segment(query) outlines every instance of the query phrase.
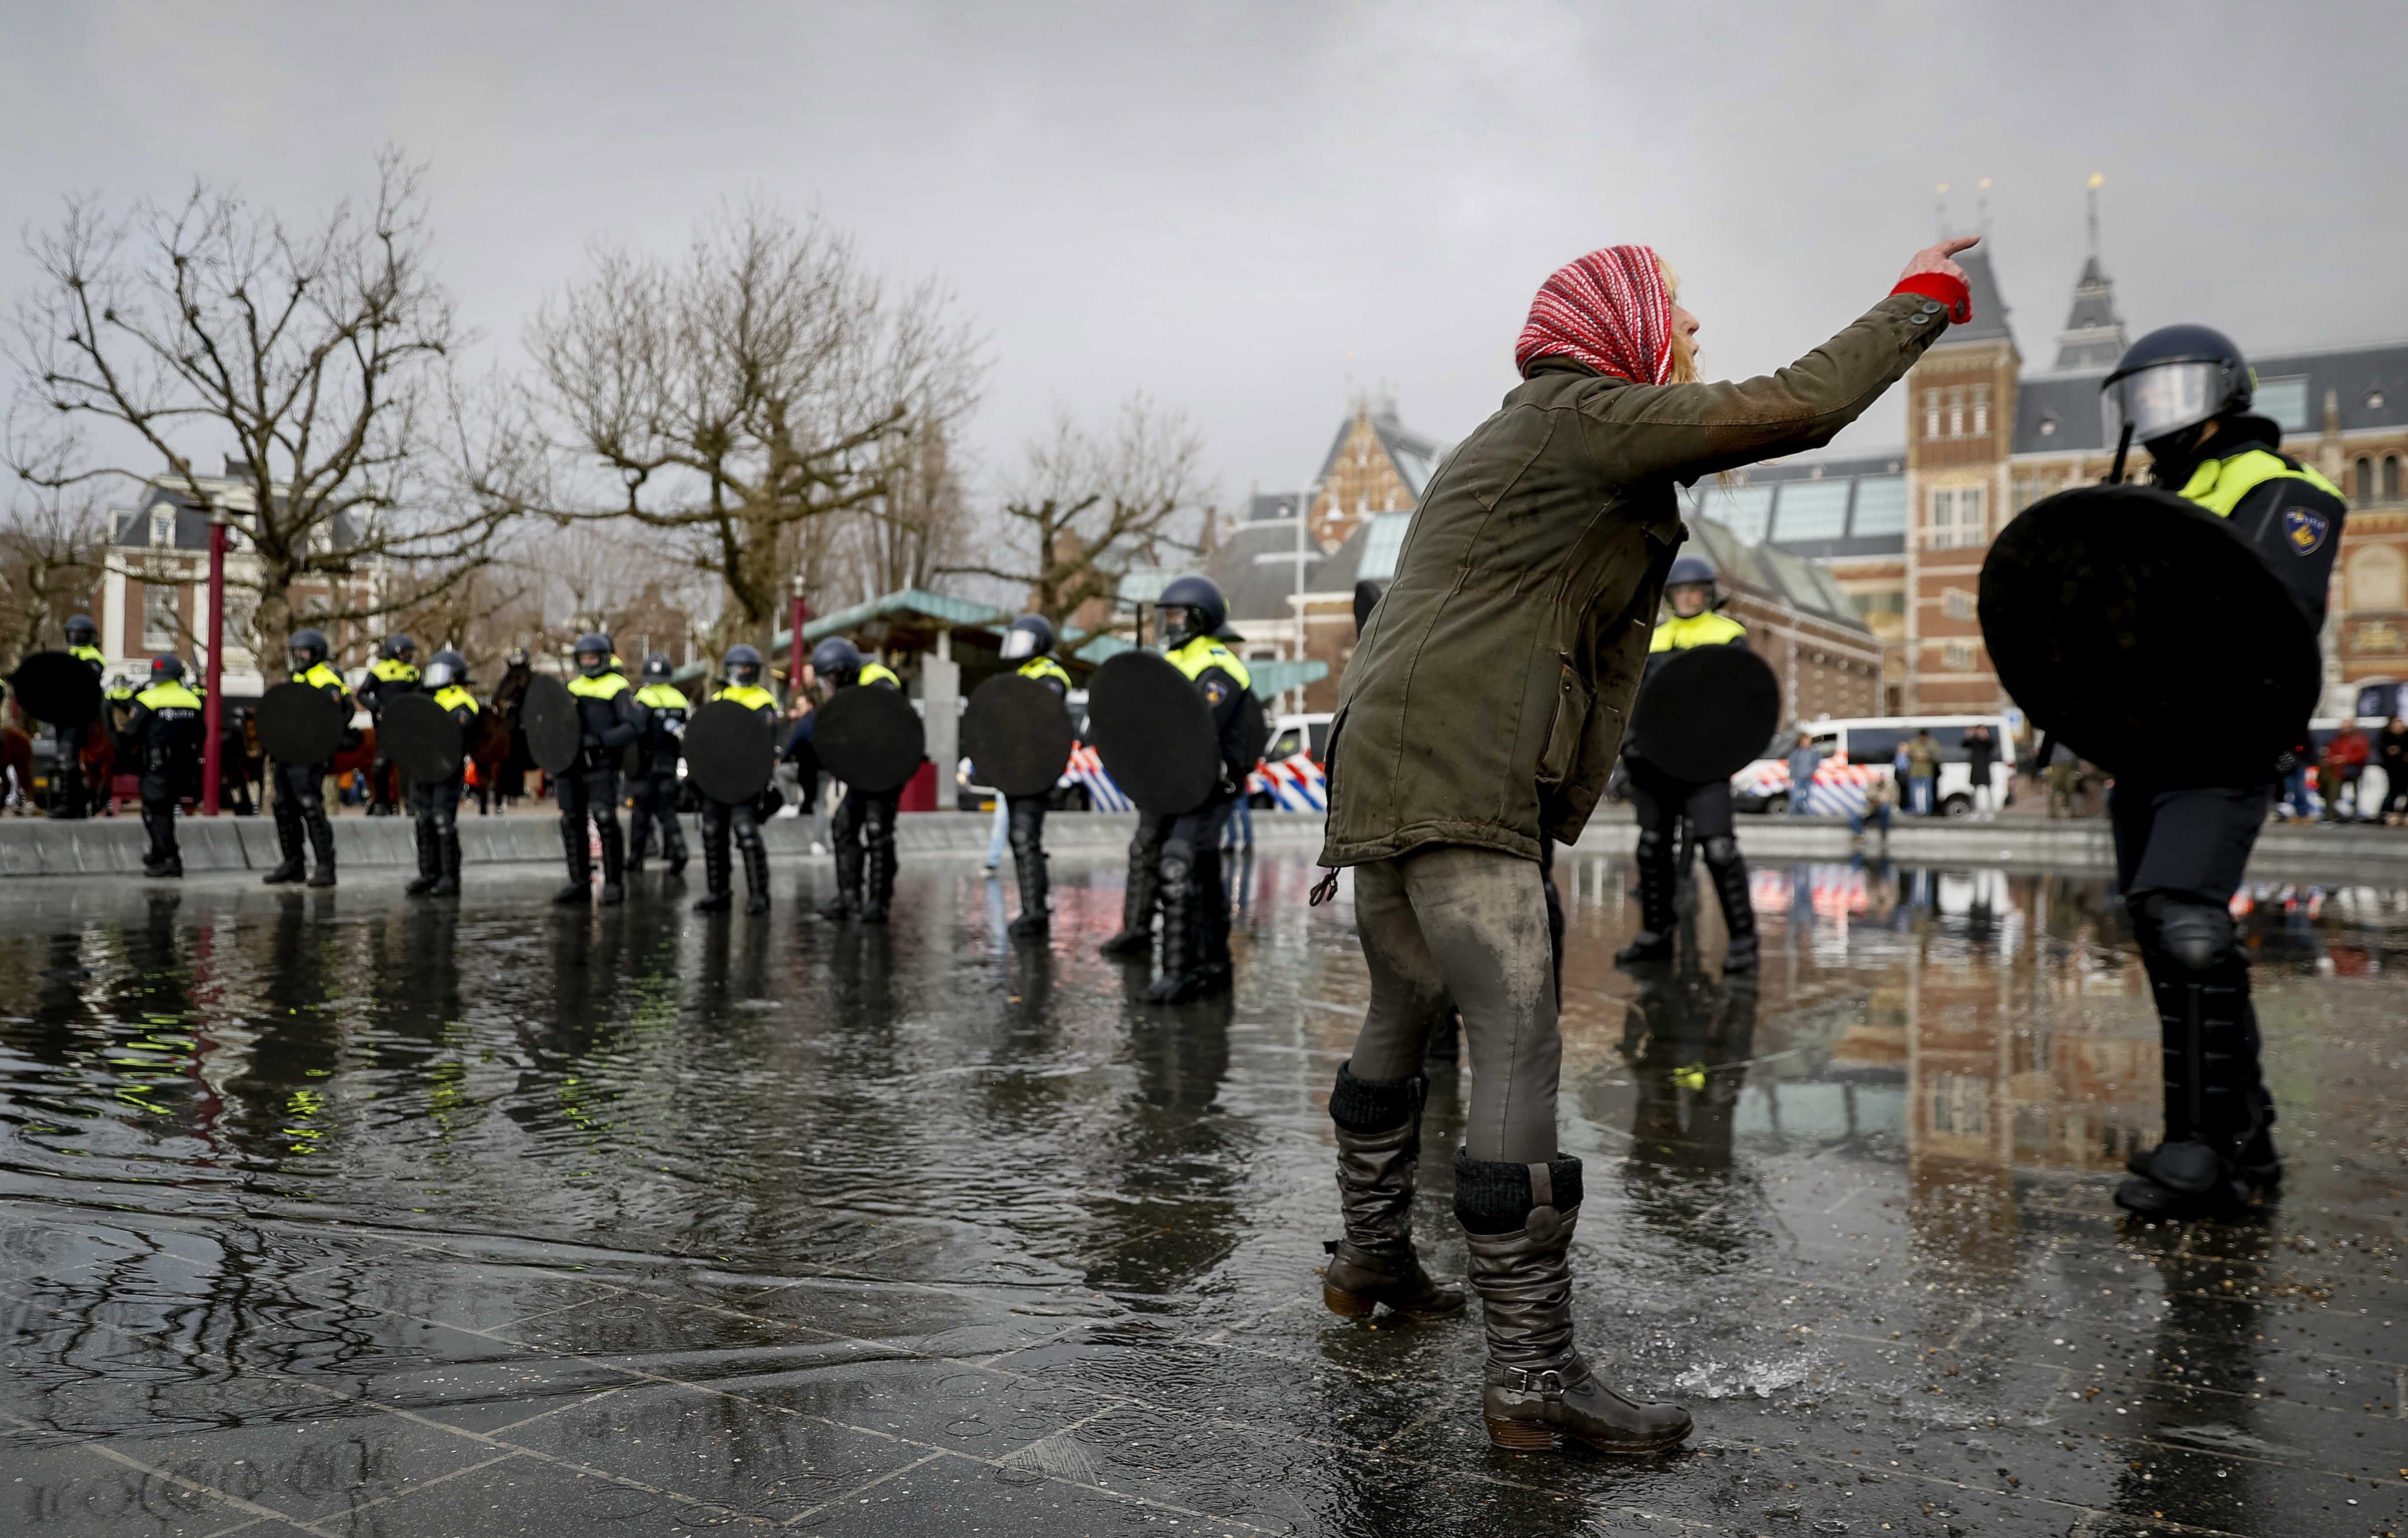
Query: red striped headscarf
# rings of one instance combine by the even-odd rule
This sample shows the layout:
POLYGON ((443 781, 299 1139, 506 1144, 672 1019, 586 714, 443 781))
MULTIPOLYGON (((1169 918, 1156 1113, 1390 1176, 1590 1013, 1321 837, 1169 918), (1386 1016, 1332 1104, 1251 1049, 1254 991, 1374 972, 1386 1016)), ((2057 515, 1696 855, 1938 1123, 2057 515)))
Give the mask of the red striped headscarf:
POLYGON ((1526 377, 1534 362, 1548 356, 1566 356, 1602 372, 1642 384, 1667 383, 1672 371, 1671 301, 1656 252, 1643 245, 1617 245, 1593 252, 1559 268, 1539 288, 1515 350, 1516 365, 1526 377))

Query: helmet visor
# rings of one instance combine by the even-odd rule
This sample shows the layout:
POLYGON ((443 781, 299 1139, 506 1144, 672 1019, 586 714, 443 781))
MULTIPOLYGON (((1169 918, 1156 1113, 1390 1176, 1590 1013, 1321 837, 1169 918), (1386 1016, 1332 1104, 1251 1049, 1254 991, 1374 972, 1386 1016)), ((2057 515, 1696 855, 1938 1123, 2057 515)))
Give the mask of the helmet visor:
POLYGON ((1032 657, 1036 651, 1036 637, 1030 630, 1014 628, 1003 638, 999 654, 1005 661, 1020 661, 1032 657))
POLYGON ((452 685, 458 681, 452 667, 449 662, 437 661, 430 664, 423 675, 423 682, 431 690, 438 690, 452 685))
POLYGON ((2102 412, 2107 444, 2118 443, 2128 422, 2134 441, 2147 443, 2215 416, 2223 404, 2225 369, 2214 361, 2184 361, 2156 365, 2109 381, 2102 389, 2102 412))

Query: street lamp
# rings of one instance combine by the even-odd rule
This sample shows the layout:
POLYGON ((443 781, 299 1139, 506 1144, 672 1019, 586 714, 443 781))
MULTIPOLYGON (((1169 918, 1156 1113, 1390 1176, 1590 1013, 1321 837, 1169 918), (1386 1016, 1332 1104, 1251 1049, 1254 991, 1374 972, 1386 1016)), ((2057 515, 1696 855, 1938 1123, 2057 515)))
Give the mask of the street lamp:
POLYGON ((207 596, 208 648, 205 672, 205 734, 202 796, 202 814, 216 816, 220 812, 223 709, 222 691, 225 611, 224 595, 224 567, 231 518, 225 509, 213 502, 210 509, 207 596))
POLYGON ((792 597, 788 672, 790 707, 802 697, 802 671, 805 658, 802 631, 810 612, 806 598, 806 578, 799 569, 792 579, 792 597))

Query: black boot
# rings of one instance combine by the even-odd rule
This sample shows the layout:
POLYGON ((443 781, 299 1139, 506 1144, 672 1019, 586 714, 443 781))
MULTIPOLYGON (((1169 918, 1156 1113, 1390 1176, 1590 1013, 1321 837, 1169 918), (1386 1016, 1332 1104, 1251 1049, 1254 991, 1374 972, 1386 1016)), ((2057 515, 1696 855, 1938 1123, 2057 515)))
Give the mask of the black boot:
POLYGON ((883 924, 888 921, 897 864, 895 843, 894 808, 882 799, 869 804, 864 821, 866 880, 857 917, 863 924, 883 924))
POLYGON ((1758 966, 1759 940, 1750 893, 1747 869, 1733 837, 1720 834, 1706 841, 1704 850, 1705 860, 1724 913, 1729 941, 1722 970, 1727 975, 1753 971, 1758 966))
POLYGON ((422 896, 430 893, 438 881, 440 855, 431 817, 421 815, 414 819, 414 837, 417 863, 417 875, 405 885, 406 896, 422 896))
POLYGON ((461 847, 455 821, 447 820, 438 831, 437 842, 439 869, 438 878, 431 890, 431 895, 438 897, 454 897, 460 893, 461 847))
POLYGON ((1324 1274, 1324 1304, 1337 1315, 1360 1317, 1371 1315, 1379 1304, 1418 1318, 1459 1313, 1466 1303, 1462 1291, 1435 1283, 1421 1266, 1411 1235, 1417 1171, 1421 1113, 1427 1081, 1418 1076, 1398 1081, 1361 1081, 1341 1065, 1330 1100, 1338 1147, 1337 1172, 1344 1236, 1325 1245, 1331 1257, 1324 1274))
POLYGON ((1125 890, 1122 929, 1100 945, 1099 951, 1106 956, 1150 956, 1154 944, 1154 915, 1160 896, 1159 848, 1140 841, 1132 844, 1125 890))
POLYGON ((624 874, 631 877, 642 873, 652 836, 652 820, 640 802, 630 812, 626 826, 624 874))
POLYGON ((1672 956, 1676 920, 1675 897, 1677 879, 1671 841, 1657 829, 1648 828, 1640 833, 1634 852, 1642 925, 1630 942, 1615 952, 1616 964, 1629 965, 1666 960, 1672 956))
POLYGON ((732 904, 732 870, 728 830, 723 826, 706 826, 703 831, 707 895, 693 905, 696 913, 714 913, 726 911, 732 904))
POLYGON ((560 904, 584 904, 590 900, 591 855, 584 817, 565 815, 561 819, 561 834, 567 881, 556 893, 553 900, 560 904))
POLYGON ((1679 1405, 1631 1401, 1599 1381, 1573 1344, 1569 1255, 1581 1195, 1580 1160, 1561 1155, 1548 1164, 1523 1165, 1476 1160, 1456 1153, 1456 1212, 1466 1227, 1471 1285, 1483 1302, 1486 1342, 1482 1412, 1493 1445, 1514 1451, 1552 1450, 1557 1433, 1605 1453, 1647 1454, 1671 1448, 1691 1433, 1691 1416, 1679 1405))
POLYGON ((599 906, 611 906, 623 903, 624 899, 624 835, 623 826, 614 816, 600 826, 602 884, 598 898, 599 906))
POLYGON ((1229 899, 1222 882, 1222 855, 1216 846, 1198 852, 1194 920, 1197 927, 1197 971, 1201 981, 1200 993, 1207 995, 1226 992, 1233 986, 1234 968, 1229 947, 1229 899))
POLYGON ((273 785, 271 810, 281 855, 280 863, 262 877, 262 884, 286 884, 300 882, 306 874, 304 834, 300 813, 280 778, 276 778, 273 785))
POLYGON ((2141 1217, 2175 1220, 2232 1215, 2280 1183, 2281 1165, 2271 1136, 2274 1107, 2262 1083, 2258 1033, 2250 995, 2246 957, 2233 937, 2229 914, 2203 904, 2166 904, 2153 898, 2147 910, 2136 915, 2160 1022, 2165 1135, 2162 1143, 2129 1161, 2135 1178, 2119 1186, 2116 1204, 2141 1217))
POLYGON ((1031 807, 1015 801, 1010 808, 1010 839, 1014 860, 1021 912, 1008 926, 1009 934, 1017 938, 1034 938, 1047 934, 1050 928, 1050 884, 1047 858, 1041 841, 1041 801, 1031 807))
POLYGON ((746 909, 748 914, 767 913, 771 905, 769 870, 765 840, 757 833, 742 848, 748 895, 746 909))
POLYGON ((330 822, 322 806, 312 810, 305 810, 305 822, 314 859, 314 866, 306 884, 311 887, 329 888, 337 884, 335 842, 330 822))
POLYGON ((1196 855, 1183 841, 1173 840, 1164 843, 1161 863, 1162 959, 1160 971, 1145 992, 1146 1002, 1161 1004, 1183 1002, 1202 995, 1205 980, 1201 973, 1199 895, 1196 889, 1196 855))
POLYGON ((681 875, 688 863, 688 851, 672 800, 669 809, 656 819, 661 831, 663 854, 668 873, 673 876, 681 875))
POLYGON ((857 841, 839 838, 833 852, 837 890, 834 897, 822 904, 818 911, 821 917, 834 920, 851 919, 860 912, 865 854, 857 841))

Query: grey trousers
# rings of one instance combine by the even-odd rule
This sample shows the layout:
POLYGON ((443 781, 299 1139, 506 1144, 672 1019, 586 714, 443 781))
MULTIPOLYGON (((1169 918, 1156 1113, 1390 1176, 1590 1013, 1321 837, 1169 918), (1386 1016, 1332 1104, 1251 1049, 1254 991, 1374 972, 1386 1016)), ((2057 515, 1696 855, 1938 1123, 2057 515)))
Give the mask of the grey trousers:
POLYGON ((1428 1026, 1450 998, 1461 1014, 1472 1081, 1465 1149, 1473 1159, 1526 1164, 1547 1162, 1557 1154, 1555 1114, 1561 1056, 1546 898, 1540 864, 1500 852, 1463 846, 1440 846, 1354 868, 1357 932, 1369 973, 1371 1000, 1349 1066, 1355 1078, 1399 1080, 1421 1072, 1428 1026))

